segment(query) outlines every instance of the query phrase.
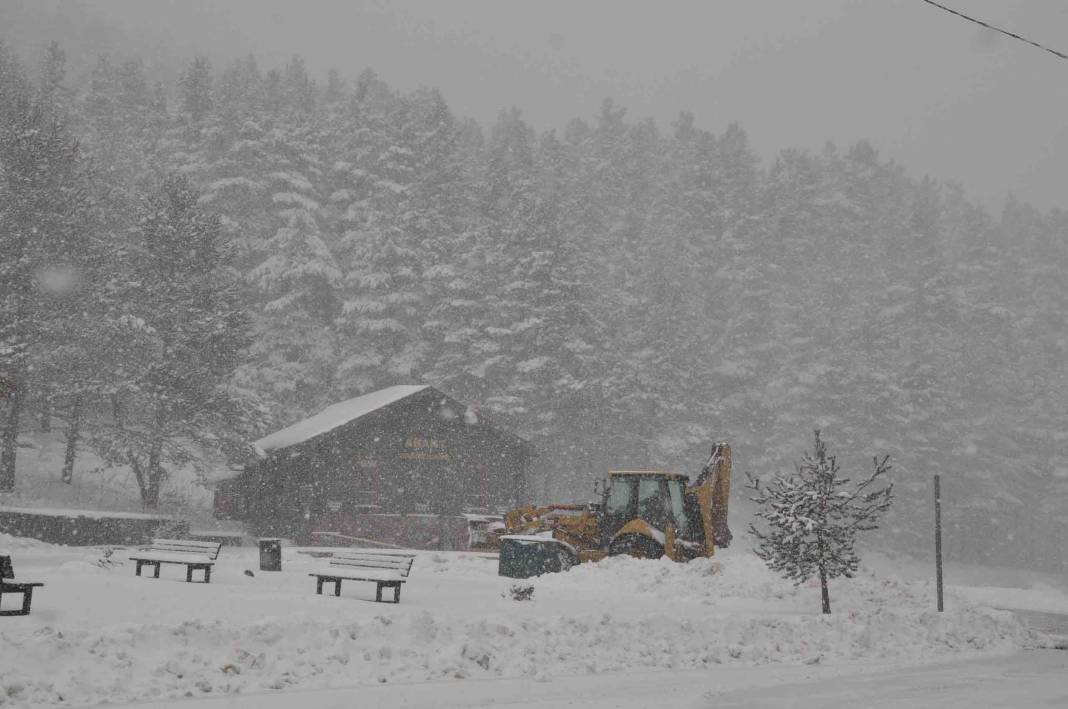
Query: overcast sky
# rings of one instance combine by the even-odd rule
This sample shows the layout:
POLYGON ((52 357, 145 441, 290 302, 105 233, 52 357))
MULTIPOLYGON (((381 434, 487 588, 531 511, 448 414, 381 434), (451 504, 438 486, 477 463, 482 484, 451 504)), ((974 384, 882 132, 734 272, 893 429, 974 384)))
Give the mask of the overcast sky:
MULTIPOLYGON (((569 118, 594 116, 603 98, 611 96, 628 109, 630 118, 654 117, 665 131, 680 110, 694 111, 700 125, 719 132, 731 121, 741 122, 759 152, 769 159, 782 147, 820 148, 828 139, 842 145, 867 137, 883 156, 902 162, 911 173, 961 181, 972 196, 997 209, 1008 191, 1043 208, 1068 205, 1063 196, 1068 177, 1068 61, 956 18, 917 0, 730 0, 627 2, 620 0, 454 0, 389 2, 249 0, 110 0, 92 8, 157 47, 169 43, 178 54, 207 53, 219 62, 251 51, 269 65, 299 53, 320 77, 331 66, 352 78, 368 65, 401 91, 429 85, 441 89, 455 112, 488 123, 502 107, 516 105, 537 128, 561 127, 569 118)), ((946 4, 1068 52, 1068 3, 1063 0, 942 0, 946 4)))

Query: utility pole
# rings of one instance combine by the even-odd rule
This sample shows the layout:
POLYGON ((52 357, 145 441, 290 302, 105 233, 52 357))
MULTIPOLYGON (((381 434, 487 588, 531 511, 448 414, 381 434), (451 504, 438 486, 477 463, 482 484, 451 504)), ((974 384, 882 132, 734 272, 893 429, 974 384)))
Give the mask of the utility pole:
POLYGON ((934 478, 935 529, 936 582, 937 592, 937 610, 942 613, 944 609, 943 598, 942 542, 941 507, 940 482, 940 475, 936 474, 934 478))

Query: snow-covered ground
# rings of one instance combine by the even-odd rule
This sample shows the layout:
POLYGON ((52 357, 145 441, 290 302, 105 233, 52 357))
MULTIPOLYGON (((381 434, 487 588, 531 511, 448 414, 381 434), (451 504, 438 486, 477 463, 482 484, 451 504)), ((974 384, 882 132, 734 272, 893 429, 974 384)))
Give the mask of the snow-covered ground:
MULTIPOLYGON (((1068 575, 1009 567, 985 566, 950 562, 945 565, 944 582, 949 591, 971 603, 1006 609, 1016 609, 1048 613, 1068 614, 1068 575)), ((882 553, 868 553, 865 557, 869 567, 879 574, 893 574, 907 579, 931 582, 935 570, 933 561, 922 562, 912 557, 882 553)))
POLYGON ((919 665, 870 661, 808 665, 787 664, 744 666, 733 664, 698 670, 628 672, 559 677, 548 683, 523 678, 375 685, 288 692, 260 692, 211 698, 185 699, 129 705, 125 709, 291 709, 294 705, 306 709, 473 709, 508 707, 513 709, 731 709, 811 709, 844 708, 915 709, 926 706, 941 709, 1031 709, 1068 706, 1068 687, 1064 681, 1068 668, 1068 652, 1030 650, 1011 655, 968 657, 919 665))
POLYGON ((374 584, 346 581, 341 598, 314 595, 315 581, 306 574, 325 563, 296 549, 285 549, 283 572, 259 572, 256 549, 224 547, 210 585, 185 583, 182 567, 164 566, 161 579, 137 578, 122 549, 106 560, 102 549, 69 548, 0 536, 0 548, 11 551, 18 576, 47 583, 35 596, 32 616, 0 618, 0 707, 144 701, 287 689, 495 678, 534 682, 605 673, 702 671, 723 667, 807 668, 854 663, 897 665, 986 653, 1011 653, 1034 641, 1012 614, 975 605, 967 594, 951 588, 947 613, 934 613, 931 584, 865 571, 859 578, 832 582, 833 616, 819 615, 819 588, 793 585, 768 572, 760 561, 744 550, 729 550, 710 560, 686 564, 618 558, 535 579, 533 601, 513 601, 508 588, 517 581, 496 576, 496 558, 481 554, 420 552, 399 605, 373 602, 374 584))
POLYGON ((1068 614, 1068 591, 1041 584, 1028 588, 992 587, 975 587, 953 586, 955 591, 971 602, 998 608, 1006 608, 1039 611, 1045 613, 1053 613, 1068 614))

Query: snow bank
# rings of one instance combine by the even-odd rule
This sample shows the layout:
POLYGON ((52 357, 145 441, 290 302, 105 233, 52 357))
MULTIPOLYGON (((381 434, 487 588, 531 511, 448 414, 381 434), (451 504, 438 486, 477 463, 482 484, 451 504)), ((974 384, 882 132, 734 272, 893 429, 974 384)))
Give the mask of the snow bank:
POLYGON ((157 514, 74 509, 46 508, 12 507, 0 506, 0 513, 5 513, 73 518, 83 517, 89 519, 130 519, 154 521, 165 520, 173 520, 172 516, 157 514))
POLYGON ((59 547, 33 538, 13 536, 12 535, 0 532, 0 554, 8 555, 13 554, 17 551, 53 551, 59 547))
POLYGON ((1029 610, 1033 611, 1068 615, 1068 591, 1037 582, 1030 588, 976 587, 959 587, 954 590, 974 603, 996 607, 1029 610))
POLYGON ((306 618, 271 618, 248 624, 193 621, 170 625, 128 623, 90 631, 63 632, 50 627, 7 643, 5 665, 16 669, 4 673, 3 689, 11 705, 34 705, 144 699, 314 685, 527 675, 544 678, 552 675, 645 669, 694 669, 727 662, 814 662, 824 659, 916 659, 952 650, 1008 650, 1016 646, 1022 631, 1010 620, 972 612, 944 615, 928 612, 912 617, 881 613, 862 618, 770 618, 705 617, 686 620, 664 615, 640 620, 618 619, 608 610, 603 615, 520 620, 498 617, 478 620, 440 617, 426 611, 398 621, 384 615, 338 624, 306 618))
POLYGON ((962 652, 1010 652, 1024 644, 1028 635, 1010 614, 969 605, 955 598, 948 613, 932 612, 929 588, 870 575, 832 585, 833 616, 819 615, 819 588, 796 587, 772 575, 753 556, 740 553, 686 565, 619 558, 526 582, 496 577, 496 559, 472 554, 421 553, 399 606, 372 603, 373 584, 345 586, 342 599, 315 596, 305 570, 322 561, 290 553, 281 574, 242 575, 241 566, 253 563, 254 551, 245 550, 220 568, 211 585, 186 585, 175 578, 133 579, 130 566, 109 568, 65 561, 51 571, 60 588, 79 584, 81 607, 69 616, 35 602, 36 623, 6 627, 0 649, 0 706, 37 706, 209 695, 291 687, 321 687, 404 681, 527 676, 543 680, 555 676, 643 669, 698 669, 728 663, 760 664, 882 659, 915 661, 962 652), (516 583, 535 587, 533 601, 513 601, 507 589, 516 583), (86 611, 99 599, 99 612, 85 620, 86 611), (267 607, 278 615, 264 618, 267 607))

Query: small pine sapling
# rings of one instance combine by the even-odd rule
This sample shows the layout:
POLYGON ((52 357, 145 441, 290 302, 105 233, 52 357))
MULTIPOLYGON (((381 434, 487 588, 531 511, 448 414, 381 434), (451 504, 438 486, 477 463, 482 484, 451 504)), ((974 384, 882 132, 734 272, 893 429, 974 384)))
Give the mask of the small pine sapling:
POLYGON ((814 452, 805 453, 796 473, 777 476, 765 485, 748 473, 749 488, 755 492, 751 500, 759 506, 755 516, 765 521, 766 529, 762 530, 750 523, 749 531, 757 541, 755 552, 771 569, 800 584, 818 575, 821 586, 823 614, 830 614, 828 579, 843 576, 850 579, 857 570, 860 560, 855 548, 856 533, 877 529, 877 520, 889 507, 892 501, 892 483, 876 489, 874 484, 890 471, 889 457, 873 458, 874 470, 865 480, 851 486, 849 478, 839 477, 839 467, 836 458, 828 455, 826 446, 816 429, 814 452))
POLYGON ((101 557, 94 563, 98 567, 107 569, 112 567, 116 562, 117 560, 113 558, 115 550, 112 546, 108 546, 103 548, 101 557))
POLYGON ((517 584, 511 585, 506 596, 516 601, 526 601, 533 600, 534 589, 533 585, 517 584))

